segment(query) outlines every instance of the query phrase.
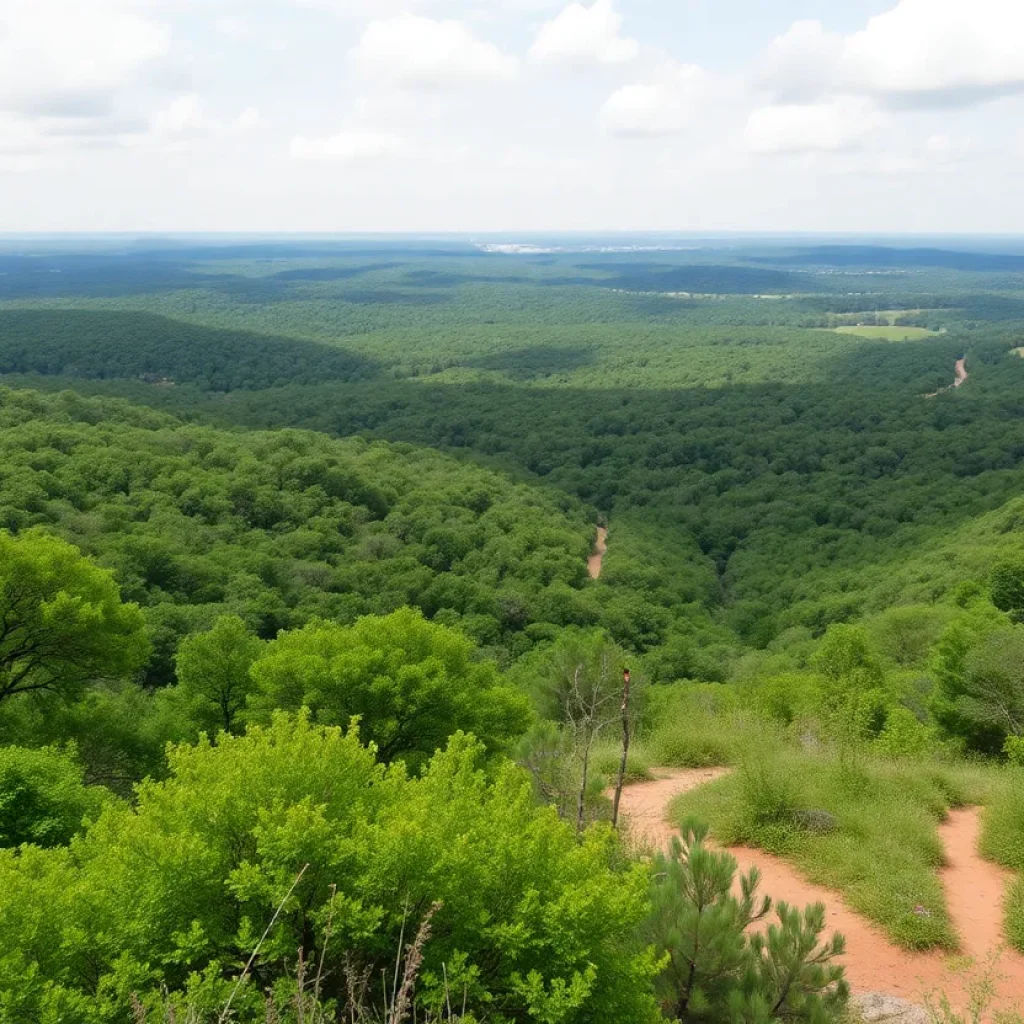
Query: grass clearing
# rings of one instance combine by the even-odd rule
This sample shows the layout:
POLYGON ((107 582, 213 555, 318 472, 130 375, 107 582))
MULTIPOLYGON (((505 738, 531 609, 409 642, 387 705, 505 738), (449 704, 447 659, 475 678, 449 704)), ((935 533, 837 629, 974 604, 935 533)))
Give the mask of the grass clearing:
POLYGON ((760 848, 789 860, 812 882, 842 893, 851 907, 883 926, 892 940, 907 949, 958 948, 937 871, 944 857, 936 827, 950 808, 982 802, 990 793, 992 772, 970 766, 916 761, 893 762, 870 755, 769 745, 741 758, 736 773, 678 798, 670 811, 675 821, 693 814, 709 822, 719 842, 760 848))
POLYGON ((642 732, 645 748, 653 765, 676 768, 699 768, 738 765, 755 755, 756 751, 781 747, 785 741, 784 731, 761 716, 750 712, 737 689, 717 684, 676 684, 654 687, 647 697, 646 721, 660 724, 642 732))
POLYGON ((862 337, 877 340, 886 340, 895 342, 921 340, 935 337, 942 333, 918 327, 910 326, 889 325, 887 326, 842 326, 831 329, 833 333, 862 337))

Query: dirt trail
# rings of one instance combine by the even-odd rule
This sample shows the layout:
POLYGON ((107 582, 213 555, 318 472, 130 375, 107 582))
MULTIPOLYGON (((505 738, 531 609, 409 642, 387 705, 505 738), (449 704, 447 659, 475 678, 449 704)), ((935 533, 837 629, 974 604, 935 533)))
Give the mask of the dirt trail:
POLYGON ((608 532, 606 528, 601 527, 597 527, 597 532, 595 545, 593 551, 588 560, 588 571, 591 579, 597 580, 601 574, 603 563, 607 550, 607 538, 608 532))
POLYGON ((970 375, 966 368, 966 357, 962 357, 955 363, 955 379, 953 383, 932 393, 925 395, 926 398, 933 398, 948 391, 961 387, 968 379, 970 375))
MULTIPOLYGON (((729 848, 743 872, 756 866, 762 873, 762 891, 775 899, 802 906, 814 902, 825 903, 828 930, 841 932, 847 940, 847 953, 842 959, 854 994, 882 993, 918 1003, 929 993, 945 992, 955 1008, 964 1008, 968 996, 962 971, 962 959, 939 953, 914 953, 895 946, 878 927, 848 907, 838 894, 809 882, 784 860, 752 848, 729 848)), ((940 871, 951 916, 962 941, 963 953, 982 964, 1002 947, 1002 892, 1010 874, 979 858, 977 844, 980 825, 977 808, 952 812, 939 831, 947 852, 948 866, 940 871)), ((655 781, 632 786, 623 791, 622 808, 637 839, 661 847, 666 846, 675 829, 664 820, 668 805, 675 796, 722 777, 726 769, 701 769, 667 772, 655 781)), ((993 1009, 1008 1010, 1024 1000, 1024 957, 1003 951, 997 970, 1000 977, 993 1009)))

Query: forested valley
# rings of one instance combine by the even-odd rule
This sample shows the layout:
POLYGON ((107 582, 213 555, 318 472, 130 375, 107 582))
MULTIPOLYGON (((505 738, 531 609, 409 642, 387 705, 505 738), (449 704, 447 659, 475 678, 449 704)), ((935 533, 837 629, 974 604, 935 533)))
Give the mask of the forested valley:
POLYGON ((1017 250, 751 242, 638 249, 542 239, 514 254, 460 241, 226 241, 41 240, 0 243, 0 1020, 16 1022, 435 1022, 607 1024, 869 1020, 866 996, 904 997, 941 1024, 1011 1018, 1024 975, 1024 262, 1017 250), (1002 869, 988 963, 958 918, 949 828, 976 828, 977 871, 1002 869), (889 989, 864 964, 912 962, 889 989), (824 895, 798 902, 791 876, 824 895))

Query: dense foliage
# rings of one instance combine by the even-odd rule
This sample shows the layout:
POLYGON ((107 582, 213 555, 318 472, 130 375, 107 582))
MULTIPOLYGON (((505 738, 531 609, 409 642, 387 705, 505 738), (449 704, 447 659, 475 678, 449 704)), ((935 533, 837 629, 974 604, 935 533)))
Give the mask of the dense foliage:
POLYGON ((391 970, 403 930, 438 902, 424 959, 420 995, 425 1007, 444 1006, 445 985, 489 1021, 531 1020, 553 1023, 593 1020, 636 1024, 657 1019, 650 984, 656 961, 639 940, 629 938, 646 913, 646 871, 620 862, 611 831, 591 831, 582 843, 547 810, 536 806, 528 780, 510 766, 489 779, 479 767, 480 748, 458 735, 419 778, 378 765, 356 735, 281 716, 269 727, 232 739, 172 751, 170 780, 141 787, 136 806, 112 805, 69 849, 8 851, 0 857, 0 1008, 7 1019, 122 1021, 130 1015, 133 993, 150 992, 155 1003, 162 987, 207 1015, 227 1001, 237 974, 280 904, 281 912, 263 945, 255 971, 234 1005, 243 1020, 263 1020, 266 985, 285 1009, 295 988, 286 981, 300 949, 312 964, 326 955, 325 997, 344 998, 347 970, 369 979, 371 1004, 380 1005, 381 968, 391 970))
POLYGON ((264 639, 317 615, 348 623, 361 614, 390 612, 409 603, 462 628, 497 652, 526 650, 539 623, 596 619, 600 608, 584 596, 585 560, 593 534, 580 507, 573 501, 509 482, 491 473, 411 447, 334 441, 309 433, 244 434, 200 428, 125 405, 7 391, 0 394, 0 523, 11 532, 44 526, 61 534, 113 571, 125 597, 142 605, 155 651, 146 680, 163 685, 173 679, 173 654, 182 635, 212 626, 217 615, 237 614, 264 639))
MULTIPOLYGON (((297 242, 65 248, 57 241, 0 252, 0 538, 0 816, 0 1020, 354 1022, 417 1020, 538 1024, 838 1020, 847 992, 820 909, 779 907, 770 928, 752 876, 734 888, 735 865, 692 827, 666 855, 645 863, 609 826, 609 788, 667 765, 735 769, 685 798, 723 841, 759 846, 787 858, 910 948, 957 948, 939 877, 938 820, 952 805, 987 801, 984 852, 1018 872, 1024 749, 1024 418, 1024 270, 1019 253, 754 244, 629 252, 565 240, 517 257, 462 244, 297 242), (598 580, 587 569, 598 523, 610 531, 598 580), (960 358, 970 376, 953 387, 960 358)), ((1006 935, 1024 949, 1024 890, 1018 881, 1007 898, 1006 935)))

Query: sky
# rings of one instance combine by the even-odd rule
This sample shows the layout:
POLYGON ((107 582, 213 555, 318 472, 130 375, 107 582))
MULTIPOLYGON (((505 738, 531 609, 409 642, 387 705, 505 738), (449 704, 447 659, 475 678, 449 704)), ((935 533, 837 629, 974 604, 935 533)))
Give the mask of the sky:
POLYGON ((1024 0, 384 0, 0 0, 0 232, 520 232, 554 231, 1024 233, 1024 0))

